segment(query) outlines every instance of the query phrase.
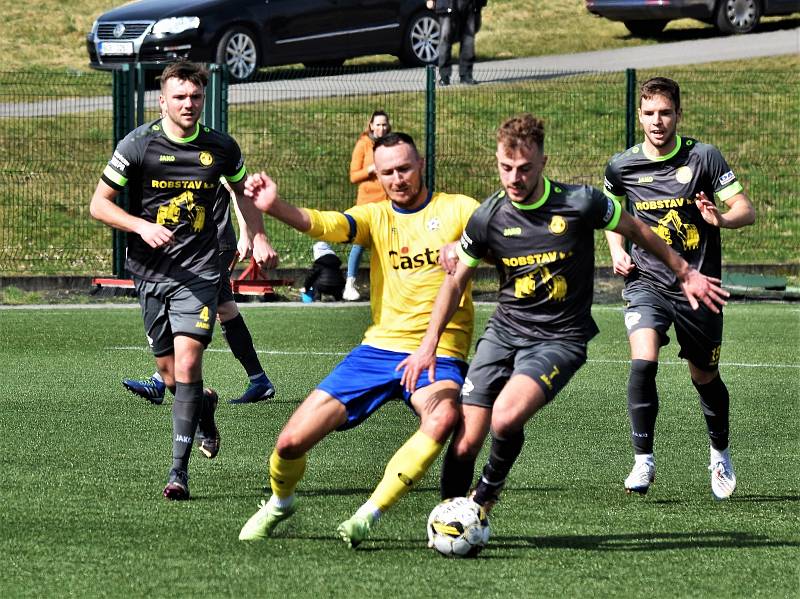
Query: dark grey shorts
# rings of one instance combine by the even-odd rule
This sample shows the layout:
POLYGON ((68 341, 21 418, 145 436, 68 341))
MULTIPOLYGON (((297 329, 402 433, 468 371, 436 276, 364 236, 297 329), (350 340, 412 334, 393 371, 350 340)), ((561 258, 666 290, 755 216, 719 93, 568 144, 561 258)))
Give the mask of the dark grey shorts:
POLYGON ((219 289, 218 306, 228 302, 235 301, 231 285, 231 274, 230 267, 237 250, 220 250, 219 254, 220 264, 220 276, 219 289))
POLYGON ((491 322, 478 342, 463 386, 460 399, 463 404, 481 406, 491 408, 504 385, 513 375, 524 374, 536 381, 542 389, 549 403, 586 361, 586 343, 561 340, 544 340, 532 341, 505 331, 499 332, 491 322))
POLYGON ((626 301, 625 314, 625 323, 629 337, 634 331, 645 328, 657 330, 663 347, 669 343, 668 330, 673 323, 680 348, 679 356, 690 361, 695 366, 703 370, 712 371, 718 367, 722 343, 723 323, 722 313, 716 315, 702 304, 695 312, 687 302, 672 299, 641 281, 635 281, 626 285, 622 297, 626 301))
POLYGON ((136 289, 143 316, 145 332, 153 354, 158 357, 174 353, 174 336, 181 334, 199 339, 207 346, 212 337, 217 308, 218 281, 196 278, 186 282, 153 282, 134 279, 136 289))

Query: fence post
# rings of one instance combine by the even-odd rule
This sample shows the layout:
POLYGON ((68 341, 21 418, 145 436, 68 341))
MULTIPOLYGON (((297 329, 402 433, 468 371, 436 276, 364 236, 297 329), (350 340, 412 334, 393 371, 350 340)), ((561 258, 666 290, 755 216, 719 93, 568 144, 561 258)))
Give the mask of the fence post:
POLYGON ((636 70, 629 67, 626 71, 626 132, 625 149, 632 147, 635 143, 636 135, 637 100, 636 79, 636 70))
POLYGON ((135 63, 136 101, 136 118, 135 125, 139 126, 144 123, 145 107, 146 76, 146 72, 142 63, 135 63))
POLYGON ((227 65, 223 64, 209 64, 209 81, 206 90, 206 96, 202 121, 206 125, 218 131, 227 133, 228 127, 228 87, 229 83, 227 65))
MULTIPOLYGON (((113 71, 112 85, 113 103, 113 151, 126 134, 134 129, 134 95, 135 88, 134 73, 129 64, 124 64, 120 70, 113 71)), ((125 259, 127 243, 125 233, 113 228, 112 239, 112 273, 119 278, 126 278, 125 259)), ((117 197, 116 203, 127 212, 129 204, 127 186, 117 197)))
MULTIPOLYGON (((636 143, 636 135, 637 107, 638 103, 636 83, 636 70, 629 67, 626 71, 626 132, 625 149, 630 148, 636 143)), ((626 251, 631 252, 632 242, 626 237, 625 242, 626 251)), ((625 207, 626 211, 631 212, 630 207, 630 200, 626 194, 625 207)))
POLYGON ((426 65, 426 112, 425 116, 426 146, 425 150, 426 156, 426 183, 429 190, 435 190, 436 137, 436 94, 435 90, 436 72, 435 66, 431 65, 426 65))

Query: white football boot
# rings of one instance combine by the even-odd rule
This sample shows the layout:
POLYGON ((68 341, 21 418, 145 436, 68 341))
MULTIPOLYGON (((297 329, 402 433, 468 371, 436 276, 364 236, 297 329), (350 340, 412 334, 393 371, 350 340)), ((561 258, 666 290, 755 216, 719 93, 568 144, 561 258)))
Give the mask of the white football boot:
POLYGON ((728 449, 721 452, 717 451, 712 448, 709 469, 711 473, 711 488, 713 496, 717 500, 724 500, 730 497, 735 490, 737 481, 733 466, 730 457, 728 449))
POLYGON ((623 483, 627 494, 634 493, 645 495, 655 478, 656 466, 652 455, 642 456, 637 455, 635 464, 630 473, 623 483))

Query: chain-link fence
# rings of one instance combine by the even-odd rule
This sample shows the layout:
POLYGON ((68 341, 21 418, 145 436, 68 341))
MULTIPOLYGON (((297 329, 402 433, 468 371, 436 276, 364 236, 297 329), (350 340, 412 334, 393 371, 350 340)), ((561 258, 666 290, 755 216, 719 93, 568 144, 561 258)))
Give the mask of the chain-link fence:
MULTIPOLYGON (((349 181, 350 154, 372 111, 381 107, 390 115, 394 129, 409 132, 435 167, 435 189, 465 193, 481 200, 497 188, 494 130, 505 117, 527 110, 546 120, 547 173, 552 179, 601 185, 604 166, 611 155, 624 149, 630 134, 626 73, 593 72, 565 73, 496 70, 478 86, 431 87, 434 78, 423 69, 372 72, 351 69, 316 73, 290 71, 227 89, 228 109, 222 120, 243 149, 249 171, 265 170, 278 181, 282 196, 297 205, 342 211, 355 203, 356 187, 349 181)), ((111 77, 106 73, 76 75, 17 73, 0 75, 0 145, 4 158, 0 170, 0 274, 107 274, 112 272, 112 235, 107 228, 89 219, 88 202, 113 146, 111 77)), ((720 147, 757 207, 757 225, 741 231, 723 231, 726 263, 800 263, 797 250, 800 225, 800 197, 797 193, 800 156, 800 74, 794 71, 750 71, 697 67, 636 72, 639 81, 656 74, 674 77, 682 86, 684 115, 680 129, 684 133, 720 147)), ((285 265, 306 265, 310 260, 311 240, 269 219, 268 232, 285 265)), ((147 92, 139 115, 146 120, 157 117, 157 92, 147 92)), ((598 234, 598 264, 608 263, 602 236, 598 234)))

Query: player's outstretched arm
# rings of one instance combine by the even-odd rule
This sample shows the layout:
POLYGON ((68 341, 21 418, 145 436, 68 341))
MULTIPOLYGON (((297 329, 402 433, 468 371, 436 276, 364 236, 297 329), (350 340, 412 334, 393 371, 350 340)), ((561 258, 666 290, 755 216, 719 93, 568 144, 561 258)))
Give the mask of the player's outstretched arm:
POLYGON ((658 258, 674 272, 680 283, 682 290, 693 309, 697 309, 700 301, 713 312, 719 314, 719 307, 724 306, 729 293, 720 286, 721 281, 716 278, 706 276, 694 269, 676 252, 671 248, 645 224, 627 213, 623 212, 615 231, 623 235, 658 258))
POLYGON ((614 272, 620 276, 627 277, 635 268, 632 258, 624 248, 624 237, 618 233, 611 231, 605 231, 605 234, 609 248, 614 272))
POLYGON ((147 221, 141 218, 131 215, 114 202, 119 192, 101 180, 98 184, 90 204, 90 213, 93 218, 111 227, 127 232, 133 232, 139 234, 150 247, 157 248, 171 243, 173 239, 172 231, 161 225, 147 221))
POLYGON ((704 192, 697 194, 695 202, 704 220, 710 224, 721 228, 736 229, 753 224, 755 221, 755 211, 748 197, 743 193, 738 193, 726 201, 728 208, 727 212, 722 214, 716 205, 708 198, 704 192))
POLYGON ((282 200, 278 195, 277 185, 265 172, 249 175, 244 185, 244 195, 252 200, 255 207, 301 232, 307 232, 311 226, 311 220, 306 212, 282 200))
MULTIPOLYGON (((279 257, 271 245, 265 231, 262 213, 255 205, 252 199, 244 194, 244 182, 240 181, 234 184, 230 184, 230 188, 234 195, 233 200, 237 216, 241 218, 245 225, 241 230, 250 241, 252 248, 252 255, 258 265, 268 269, 278 267, 279 257)), ((237 247, 242 246, 241 239, 237 247)))
POLYGON ((441 336, 450 320, 456 311, 467 284, 476 270, 460 261, 457 266, 455 273, 446 275, 434 302, 427 331, 416 351, 399 363, 396 370, 403 370, 401 377, 401 383, 409 393, 413 393, 416 389, 418 378, 423 371, 427 370, 430 382, 435 382, 436 351, 441 336))

